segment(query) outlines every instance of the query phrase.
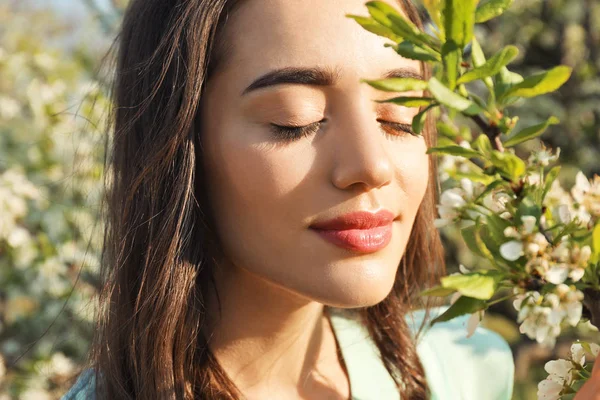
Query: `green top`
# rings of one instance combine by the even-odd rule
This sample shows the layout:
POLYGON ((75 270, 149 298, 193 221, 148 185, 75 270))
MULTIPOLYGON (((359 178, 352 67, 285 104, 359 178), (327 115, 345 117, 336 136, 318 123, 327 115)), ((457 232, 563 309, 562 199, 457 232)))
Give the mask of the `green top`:
MULTIPOLYGON (((466 324, 469 314, 446 322, 437 323, 423 332, 417 345, 417 352, 426 373, 426 378, 432 393, 431 400, 510 400, 512 396, 514 372, 514 365, 512 353, 506 341, 499 334, 478 326, 473 336, 466 338, 466 324)), ((387 371, 378 355, 377 348, 364 327, 354 320, 334 312, 330 317, 347 367, 351 388, 352 400, 398 400, 400 397, 393 380, 387 371)), ((413 333, 417 331, 424 317, 424 310, 419 310, 407 315, 406 319, 413 333)), ((431 319, 445 311, 448 306, 431 309, 431 319)))
MULTIPOLYGON (((417 352, 425 370, 427 380, 432 393, 431 400, 511 400, 513 385, 514 365, 511 350, 504 339, 492 331, 479 327, 471 338, 466 338, 467 315, 453 320, 436 324, 424 333, 417 344, 417 352)), ((353 400, 399 400, 400 397, 393 380, 385 368, 380 358, 376 347, 370 338, 367 329, 354 320, 334 310, 331 314, 331 322, 347 368, 353 400)), ((79 377, 77 382, 60 400, 72 400, 95 399, 94 392, 95 383, 93 369, 87 369, 79 377)), ((406 320, 414 333, 419 327, 424 315, 423 311, 419 310, 407 315, 406 320)), ((432 318, 444 311, 448 306, 434 308, 431 313, 432 318)))

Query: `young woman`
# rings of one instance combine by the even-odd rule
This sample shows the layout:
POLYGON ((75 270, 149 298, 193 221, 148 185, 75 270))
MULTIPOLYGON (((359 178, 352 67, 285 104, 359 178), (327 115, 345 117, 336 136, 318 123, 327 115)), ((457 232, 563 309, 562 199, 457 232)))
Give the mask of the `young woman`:
MULTIPOLYGON (((513 362, 509 347, 498 335, 481 328, 467 340, 463 318, 422 330, 430 315, 417 293, 434 283, 444 271, 441 243, 434 227, 436 176, 433 160, 425 151, 436 142, 431 118, 422 136, 412 134, 410 124, 417 110, 373 101, 391 97, 359 81, 393 76, 428 77, 430 72, 419 62, 402 58, 385 46, 386 40, 363 29, 345 14, 366 14, 365 0, 131 0, 123 24, 115 85, 107 221, 101 314, 89 366, 65 397, 109 399, 426 399, 503 400, 512 397, 513 362)), ((421 27, 418 11, 406 0, 394 2, 389 3, 421 27)))

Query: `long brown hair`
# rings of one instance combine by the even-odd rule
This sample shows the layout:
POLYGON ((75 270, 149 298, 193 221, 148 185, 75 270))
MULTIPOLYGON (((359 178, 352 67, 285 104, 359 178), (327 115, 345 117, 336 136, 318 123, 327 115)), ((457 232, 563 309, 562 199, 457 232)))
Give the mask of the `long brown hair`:
MULTIPOLYGON (((222 256, 204 189, 198 107, 205 83, 227 58, 228 44, 223 41, 223 28, 239 0, 132 0, 126 11, 120 35, 116 71, 112 89, 113 108, 109 116, 111 138, 106 144, 105 207, 105 224, 101 277, 103 285, 99 298, 98 324, 89 360, 96 373, 98 399, 238 399, 242 395, 211 353, 201 329, 205 320, 205 300, 213 285, 212 273, 216 258, 222 256)), ((425 399, 429 397, 424 371, 416 352, 415 343, 404 316, 416 306, 418 291, 437 282, 444 269, 442 249, 438 233, 433 225, 437 178, 434 160, 430 159, 429 185, 419 210, 391 294, 377 305, 352 311, 362 319, 380 351, 383 362, 396 382, 403 399, 425 399)), ((401 0, 400 5, 407 16, 422 29, 417 9, 407 0, 401 0)), ((424 132, 428 146, 435 145, 434 121, 429 115, 424 132)), ((426 77, 430 71, 423 65, 426 77)))

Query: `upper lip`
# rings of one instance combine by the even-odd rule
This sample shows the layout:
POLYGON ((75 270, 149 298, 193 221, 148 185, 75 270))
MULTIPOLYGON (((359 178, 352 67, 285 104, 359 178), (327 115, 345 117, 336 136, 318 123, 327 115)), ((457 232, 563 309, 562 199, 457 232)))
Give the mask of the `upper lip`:
POLYGON ((361 211, 353 212, 339 216, 329 220, 313 223, 310 227, 315 229, 330 230, 361 229, 369 229, 390 224, 395 218, 394 214, 390 210, 383 209, 377 212, 361 211))

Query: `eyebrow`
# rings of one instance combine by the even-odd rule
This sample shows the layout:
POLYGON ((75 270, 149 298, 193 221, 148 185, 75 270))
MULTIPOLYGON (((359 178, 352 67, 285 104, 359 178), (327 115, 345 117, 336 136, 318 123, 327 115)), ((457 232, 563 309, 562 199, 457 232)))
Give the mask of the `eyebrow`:
MULTIPOLYGON (((339 69, 329 69, 318 67, 305 68, 295 67, 287 67, 268 72, 255 80, 242 92, 242 96, 259 89, 282 84, 296 84, 326 86, 333 86, 339 79, 340 74, 339 69)), ((396 68, 386 72, 381 79, 396 78, 404 78, 425 79, 418 70, 407 68, 396 68)))

